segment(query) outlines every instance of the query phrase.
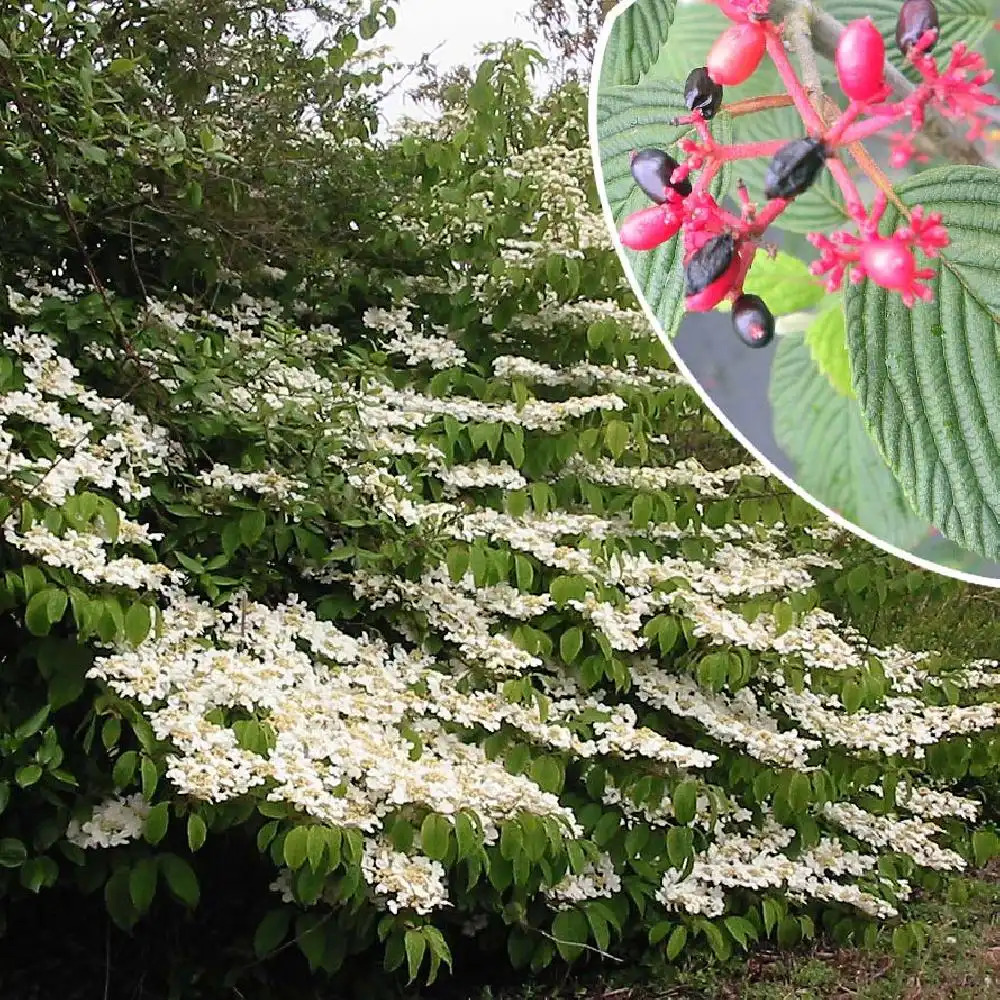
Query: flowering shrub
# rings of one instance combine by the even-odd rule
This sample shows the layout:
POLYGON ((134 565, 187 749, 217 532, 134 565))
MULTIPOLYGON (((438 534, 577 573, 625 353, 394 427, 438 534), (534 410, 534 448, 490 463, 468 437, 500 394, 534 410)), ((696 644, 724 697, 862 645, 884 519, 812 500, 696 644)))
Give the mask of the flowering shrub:
MULTIPOLYGON (((984 457, 998 446, 982 396, 992 394, 996 360, 992 270, 969 262, 991 259, 1000 221, 991 208, 999 178, 988 148, 999 104, 986 58, 971 47, 994 23, 991 9, 965 20, 966 10, 922 0, 880 6, 871 17, 857 16, 853 4, 755 0, 684 5, 679 10, 676 55, 671 28, 675 5, 661 0, 638 0, 634 9, 658 55, 641 74, 615 73, 624 61, 616 49, 633 44, 625 11, 606 33, 604 62, 609 69, 595 82, 597 107, 595 130, 603 184, 633 281, 670 337, 683 315, 731 304, 735 331, 750 347, 765 347, 777 331, 802 334, 801 312, 818 306, 805 335, 814 361, 839 394, 857 402, 868 435, 888 464, 905 512, 887 532, 883 516, 860 526, 906 548, 915 548, 930 524, 958 546, 991 560, 1000 556, 996 463, 984 457), (822 281, 802 305, 789 303, 778 289, 744 299, 745 286, 773 287, 775 245, 767 241, 775 226, 806 235, 813 247, 791 245, 822 281), (907 169, 911 176, 895 186, 882 168, 907 169), (963 164, 914 172, 933 157, 963 164), (833 59, 833 79, 827 83, 817 53, 833 59), (958 354, 981 359, 985 367, 957 365, 958 354), (648 8, 664 12, 654 32, 648 8), (847 320, 831 319, 839 304, 847 320)), ((858 522, 862 504, 838 505, 812 462, 805 460, 800 479, 818 498, 858 522)), ((809 397, 776 404, 794 409, 787 422, 813 429, 809 397)), ((795 348, 779 346, 779 369, 795 348)), ((809 284, 803 267, 795 298, 809 284)))
MULTIPOLYGON (((294 942, 312 968, 330 973, 375 950, 388 969, 431 980, 461 954, 504 946, 513 965, 540 970, 558 957, 647 948, 676 959, 690 944, 726 956, 766 937, 788 944, 825 928, 842 940, 866 940, 880 921, 904 918, 909 894, 998 850, 983 789, 1000 762, 997 662, 875 644, 828 608, 842 578, 860 604, 878 607, 908 593, 905 575, 840 542, 838 534, 733 448, 671 367, 626 289, 596 208, 579 89, 569 85, 540 100, 530 96, 531 50, 509 45, 487 55, 471 88, 432 126, 411 125, 387 147, 359 146, 360 172, 381 177, 351 241, 336 246, 324 267, 294 280, 297 257, 216 278, 209 297, 157 285, 132 298, 94 268, 93 285, 23 267, 7 276, 0 361, 3 649, 0 888, 9 899, 57 887, 102 892, 111 919, 126 932, 164 912, 165 896, 196 911, 211 880, 210 845, 261 861, 239 878, 259 960, 294 942)), ((900 923, 904 944, 920 932, 900 923)))

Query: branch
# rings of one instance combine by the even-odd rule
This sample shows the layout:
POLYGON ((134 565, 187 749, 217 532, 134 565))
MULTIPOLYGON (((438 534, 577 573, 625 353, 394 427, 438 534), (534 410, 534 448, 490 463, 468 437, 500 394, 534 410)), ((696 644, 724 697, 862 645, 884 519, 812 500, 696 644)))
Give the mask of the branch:
MULTIPOLYGON (((771 0, 771 16, 777 21, 788 18, 794 31, 798 18, 807 21, 811 31, 812 43, 815 51, 829 59, 834 60, 837 43, 845 28, 843 23, 817 6, 812 0, 771 0)), ((975 144, 966 139, 963 135, 933 109, 928 109, 925 135, 932 140, 940 154, 955 162, 976 165, 989 165, 989 161, 975 144)), ((886 80, 899 98, 913 93, 915 88, 911 82, 887 60, 885 74, 886 80)))

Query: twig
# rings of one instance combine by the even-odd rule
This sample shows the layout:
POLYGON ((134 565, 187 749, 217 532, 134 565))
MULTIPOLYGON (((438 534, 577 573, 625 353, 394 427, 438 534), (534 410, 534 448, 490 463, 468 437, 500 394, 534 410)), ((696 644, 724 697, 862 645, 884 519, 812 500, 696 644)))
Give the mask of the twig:
POLYGON ((822 120, 826 123, 823 104, 823 87, 822 78, 816 61, 811 38, 810 8, 804 4, 797 4, 789 10, 785 20, 784 32, 799 61, 802 81, 810 101, 822 120))
MULTIPOLYGON (((832 60, 840 37, 845 29, 844 24, 809 0, 771 0, 771 15, 776 20, 791 19, 793 23, 800 9, 809 26, 814 52, 832 60)), ((990 165, 988 159, 976 144, 972 143, 933 109, 928 109, 924 133, 934 142, 939 153, 953 162, 976 165, 990 165)), ((899 98, 913 94, 916 88, 903 74, 887 61, 885 69, 885 79, 899 98)))

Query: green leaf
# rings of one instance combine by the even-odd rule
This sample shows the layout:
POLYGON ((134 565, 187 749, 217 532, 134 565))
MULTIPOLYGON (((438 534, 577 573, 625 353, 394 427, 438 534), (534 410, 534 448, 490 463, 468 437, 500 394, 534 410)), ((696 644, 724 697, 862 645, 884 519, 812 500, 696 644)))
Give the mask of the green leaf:
POLYGON ((670 864, 676 869, 682 869, 692 853, 692 835, 689 828, 677 826, 672 826, 667 835, 667 851, 670 864))
POLYGON ((255 932, 253 945, 255 954, 258 958, 262 958, 272 952, 280 946, 287 936, 291 921, 292 913, 290 909, 282 908, 269 911, 259 923, 255 932))
POLYGON ((143 913, 149 909, 155 895, 158 868, 155 858, 142 858, 135 863, 131 869, 129 877, 129 889, 132 902, 138 912, 143 913))
POLYGON ((634 85, 656 62, 661 46, 666 42, 674 14, 675 0, 636 0, 633 4, 619 14, 610 27, 602 61, 598 72, 602 86, 634 85))
POLYGON ((172 854, 164 854, 159 857, 160 870, 169 889, 182 903, 191 908, 197 906, 200 896, 200 890, 196 874, 189 864, 181 858, 172 854))
MULTIPOLYGON (((867 429, 886 458, 914 510, 955 543, 991 559, 1000 558, 1000 263, 996 251, 1000 235, 1000 172, 989 168, 957 166, 923 172, 896 187, 902 203, 944 213, 951 241, 934 264, 933 301, 907 308, 899 297, 868 281, 847 289, 848 341, 855 391, 867 429)), ((890 205, 880 230, 892 232, 901 223, 900 212, 890 205)))
POLYGON ((557 949, 564 960, 572 961, 581 955, 589 934, 589 926, 584 914, 574 909, 557 912, 552 925, 552 935, 555 939, 557 949))
POLYGON ((306 861, 308 854, 308 839, 309 831, 307 826, 297 826, 288 832, 285 838, 283 846, 283 854, 285 862, 293 871, 301 867, 306 861))
POLYGON ((445 817, 433 813, 426 816, 421 826, 421 846, 424 853, 433 860, 441 861, 447 856, 451 830, 451 825, 445 817))
POLYGON ((696 813, 696 809, 698 786, 697 782, 693 780, 686 780, 678 785, 674 791, 672 800, 675 816, 678 823, 686 825, 694 820, 696 813))
POLYGON ((37 764, 29 764, 18 769, 15 773, 15 781, 18 786, 24 788, 30 787, 38 782, 42 776, 43 770, 41 766, 37 764))
POLYGON ((836 296, 831 307, 826 308, 805 330, 805 340, 814 363, 838 394, 853 399, 854 395, 851 383, 850 358, 847 351, 845 318, 840 296, 836 296))
POLYGON ((143 797, 148 801, 152 800, 159 778, 158 772, 156 766, 150 758, 144 756, 141 761, 140 768, 141 784, 143 797))
POLYGON ((468 548, 461 546, 454 546, 449 549, 446 559, 446 562, 452 582, 458 583, 465 575, 469 568, 470 556, 468 548))
POLYGON ((48 634, 52 623, 50 615, 50 599, 52 595, 60 592, 55 588, 49 587, 34 594, 28 602, 25 611, 25 624, 29 632, 33 635, 40 637, 48 634))
POLYGON ((669 961, 673 961, 680 955, 684 948, 688 937, 688 931, 685 925, 679 924, 672 932, 668 940, 666 948, 666 956, 669 961))
POLYGON ((928 534, 928 526, 913 514, 886 465, 873 446, 863 426, 855 402, 836 393, 816 367, 802 337, 791 335, 780 338, 774 360, 769 392, 774 415, 774 432, 778 443, 794 464, 794 479, 811 497, 886 542, 908 549, 928 534))
POLYGON ((427 943, 420 929, 410 929, 405 932, 404 943, 409 978, 408 982, 413 982, 418 973, 426 951, 427 943))
POLYGON ((994 832, 980 830, 973 834, 972 842, 975 862, 978 867, 982 867, 994 857, 1000 849, 1000 842, 994 832))
POLYGON ((16 728, 14 735, 17 740, 24 740, 38 733, 48 718, 50 710, 49 705, 44 705, 16 728))
POLYGON ((314 825, 308 828, 307 845, 307 857, 311 868, 315 871, 320 871, 327 848, 327 832, 323 827, 314 825))
POLYGON ((805 774, 797 773, 791 777, 788 789, 787 800, 794 813, 802 813, 807 807, 811 800, 811 782, 805 774))
POLYGON ((560 655, 565 662, 570 664, 576 659, 583 645, 583 633, 581 628, 574 626, 562 634, 559 645, 560 651, 560 655))
POLYGON ((144 831, 145 838, 148 843, 155 845, 162 841, 167 832, 169 821, 169 802, 162 802, 152 807, 145 822, 144 831))
POLYGON ((207 826, 205 821, 198 813, 192 813, 188 816, 187 827, 187 837, 189 848, 192 852, 198 851, 204 843, 207 835, 207 826))
POLYGON ((817 305, 827 294, 817 278, 812 275, 804 262, 780 250, 774 258, 764 253, 757 253, 744 286, 744 292, 764 298, 771 312, 776 316, 807 310, 817 305))
POLYGON ((141 602, 135 602, 129 608, 125 615, 125 635, 132 644, 137 646, 145 640, 149 633, 151 625, 150 607, 141 602))
POLYGON ((27 850, 25 846, 20 840, 13 838, 1 838, 0 843, 0 867, 11 868, 19 868, 27 858, 27 850))
MULTIPOLYGON (((649 73, 649 80, 684 81, 693 67, 700 64, 692 62, 692 52, 707 54, 715 40, 722 32, 731 23, 718 7, 711 3, 682 3, 675 11, 669 34, 669 44, 662 47, 656 62, 649 73)), ((756 72, 766 72, 768 68, 766 61, 756 72)), ((726 100, 730 100, 728 87, 726 88, 726 100)))

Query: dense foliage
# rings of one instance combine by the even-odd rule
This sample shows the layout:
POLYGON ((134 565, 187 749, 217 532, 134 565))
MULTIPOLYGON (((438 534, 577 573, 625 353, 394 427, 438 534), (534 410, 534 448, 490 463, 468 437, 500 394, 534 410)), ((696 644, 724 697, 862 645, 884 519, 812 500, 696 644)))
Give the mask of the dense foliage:
MULTIPOLYGON (((537 969, 593 951, 666 954, 706 946, 722 957, 767 936, 788 944, 825 928, 842 940, 865 940, 878 921, 904 917, 910 893, 997 850, 986 798, 1000 763, 996 662, 870 641, 877 613, 941 585, 844 540, 731 445, 675 372, 630 296, 600 215, 587 143, 584 93, 572 82, 539 99, 530 88, 537 52, 512 44, 488 57, 441 119, 381 145, 357 124, 359 103, 380 72, 356 46, 392 14, 339 8, 335 41, 321 68, 298 41, 219 1, 215 46, 194 61, 157 4, 66 5, 48 1, 0 22, 0 61, 6 106, 2 209, 19 251, 6 259, 0 380, 2 686, 0 690, 0 898, 13 926, 29 894, 100 894, 115 925, 136 934, 184 906, 200 919, 221 860, 256 934, 228 942, 218 961, 238 971, 294 943, 312 969, 338 973, 352 956, 379 955, 387 969, 430 980, 461 956, 503 949, 515 967, 537 969), (209 66, 225 107, 182 100, 209 66), (129 229, 129 193, 144 196, 144 242, 129 229), (300 112, 316 106, 311 87, 332 97, 321 127, 300 112)), ((919 926, 899 923, 900 947, 919 938, 919 926)))

